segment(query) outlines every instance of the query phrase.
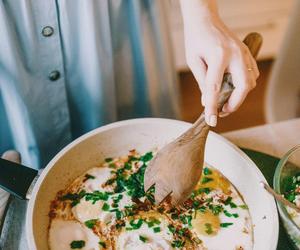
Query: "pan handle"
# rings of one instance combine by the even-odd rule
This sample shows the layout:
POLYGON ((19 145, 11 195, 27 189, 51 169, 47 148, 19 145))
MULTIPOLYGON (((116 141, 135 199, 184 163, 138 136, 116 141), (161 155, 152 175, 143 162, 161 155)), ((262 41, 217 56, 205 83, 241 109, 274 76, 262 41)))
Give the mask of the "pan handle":
POLYGON ((32 184, 36 178, 37 178, 39 173, 37 170, 27 167, 24 166, 20 164, 0 158, 0 187, 15 196, 22 199, 27 199, 27 195, 28 191, 32 188, 32 184))

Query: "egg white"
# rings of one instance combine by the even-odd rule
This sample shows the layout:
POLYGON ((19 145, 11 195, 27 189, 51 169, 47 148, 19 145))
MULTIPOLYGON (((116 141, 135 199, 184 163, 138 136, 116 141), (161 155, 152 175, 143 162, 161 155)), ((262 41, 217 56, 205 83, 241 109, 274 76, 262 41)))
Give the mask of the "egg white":
MULTIPOLYGON (((111 209, 113 209, 112 205, 114 196, 115 197, 119 195, 118 194, 116 195, 110 196, 108 200, 106 201, 99 200, 93 204, 92 201, 87 201, 83 197, 78 204, 72 208, 72 212, 76 219, 82 223, 92 219, 98 219, 102 222, 106 224, 109 223, 114 223, 117 218, 115 213, 107 211, 104 211, 102 208, 104 204, 105 203, 109 205, 111 209)), ((132 203, 130 195, 129 197, 125 192, 122 194, 122 198, 118 203, 118 208, 119 210, 123 210, 126 206, 130 206, 132 203)))
POLYGON ((49 232, 49 245, 51 250, 71 250, 71 245, 72 241, 77 241, 82 240, 85 242, 85 246, 80 250, 98 250, 102 248, 99 244, 99 237, 96 235, 88 228, 75 221, 67 221, 60 219, 55 219, 51 221, 51 226, 49 232))
POLYGON ((113 170, 107 167, 95 167, 97 168, 92 168, 85 173, 92 176, 96 178, 92 178, 88 179, 83 183, 83 188, 88 192, 92 192, 97 190, 100 191, 107 191, 107 188, 103 188, 102 185, 112 176, 111 171, 113 170))
POLYGON ((135 230, 126 230, 126 228, 130 227, 129 221, 126 222, 126 225, 119 235, 116 240, 116 246, 118 250, 141 250, 139 249, 148 250, 168 250, 175 249, 170 245, 172 245, 173 237, 172 233, 169 231, 168 227, 169 223, 167 219, 166 219, 161 216, 154 217, 161 222, 159 223, 161 224, 150 227, 144 222, 140 228, 135 230), (155 227, 160 227, 160 233, 155 233, 153 229, 155 227), (145 243, 140 238, 140 236, 144 237, 147 239, 145 243))

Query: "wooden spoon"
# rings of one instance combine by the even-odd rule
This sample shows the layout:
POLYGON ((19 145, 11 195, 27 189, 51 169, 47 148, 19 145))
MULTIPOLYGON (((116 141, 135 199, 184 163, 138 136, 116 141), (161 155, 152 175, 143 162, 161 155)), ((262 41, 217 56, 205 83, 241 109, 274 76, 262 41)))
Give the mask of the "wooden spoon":
MULTIPOLYGON (((155 185, 155 199, 156 203, 161 203, 165 198, 171 194, 171 203, 174 205, 184 202, 195 188, 201 177, 204 159, 205 144, 210 127, 206 123, 204 113, 202 113, 192 127, 172 142, 162 148, 151 161, 146 169, 144 179, 144 188, 146 191, 155 185)), ((225 103, 226 103, 234 88, 232 82, 231 73, 225 73, 223 79, 218 105, 219 111, 220 111, 225 103)), ((244 42, 248 47, 252 55, 256 57, 261 46, 262 42, 262 38, 260 34, 256 33, 249 33, 244 40, 244 42)))

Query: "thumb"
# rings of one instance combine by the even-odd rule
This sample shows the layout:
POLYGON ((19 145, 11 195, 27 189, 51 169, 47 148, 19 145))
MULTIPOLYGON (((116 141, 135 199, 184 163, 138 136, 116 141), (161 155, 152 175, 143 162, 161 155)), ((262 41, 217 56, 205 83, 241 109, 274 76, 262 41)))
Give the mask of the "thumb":
POLYGON ((214 62, 209 64, 208 67, 205 84, 205 117, 206 123, 210 126, 215 127, 217 124, 217 120, 218 112, 217 107, 219 94, 225 69, 225 63, 219 61, 218 63, 214 62))

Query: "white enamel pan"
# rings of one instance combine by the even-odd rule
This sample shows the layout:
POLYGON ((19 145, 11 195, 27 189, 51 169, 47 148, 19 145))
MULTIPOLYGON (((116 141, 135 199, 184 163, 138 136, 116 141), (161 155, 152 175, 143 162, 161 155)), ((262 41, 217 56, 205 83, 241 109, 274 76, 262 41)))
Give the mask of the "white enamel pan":
MULTIPOLYGON (((27 237, 29 248, 35 250, 48 250, 48 245, 49 209, 50 203, 55 197, 58 191, 64 189, 77 177, 89 169, 104 161, 104 158, 125 155, 132 149, 137 149, 140 153, 155 149, 160 148, 178 136, 191 126, 191 124, 175 120, 148 118, 118 122, 96 129, 72 142, 56 155, 38 177, 37 171, 24 167, 14 167, 12 163, 2 160, 0 162, 0 185, 19 197, 29 199, 26 222, 27 237)), ((259 183, 266 180, 253 162, 238 148, 219 135, 210 132, 206 145, 205 160, 208 164, 220 170, 236 187, 242 195, 249 208, 254 228, 254 250, 275 250, 277 245, 279 227, 276 206, 272 197, 262 189, 259 183)))

